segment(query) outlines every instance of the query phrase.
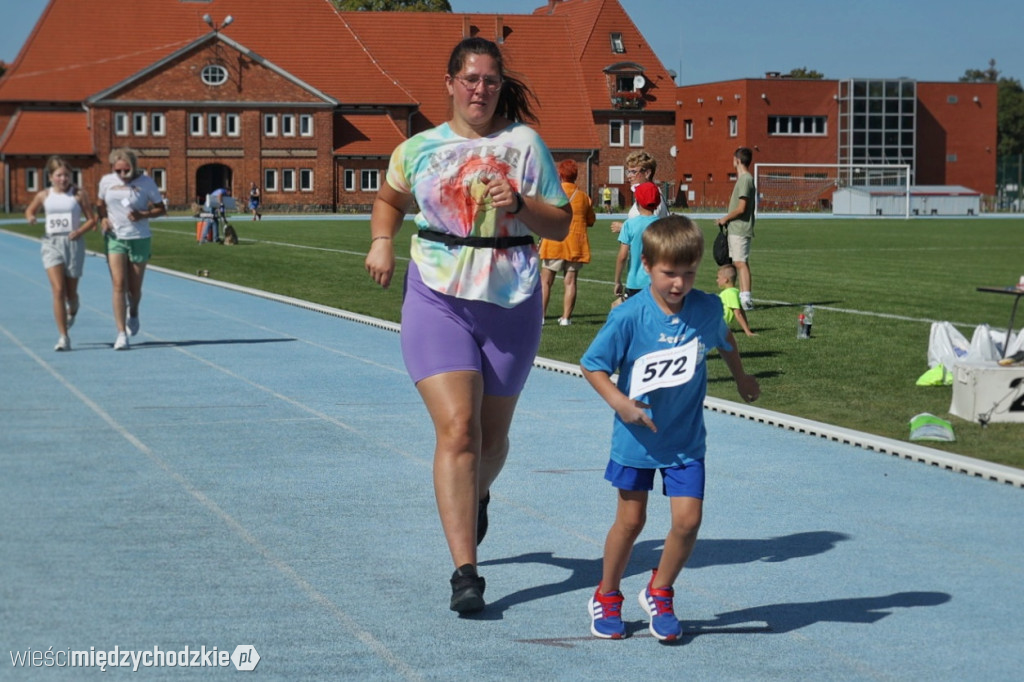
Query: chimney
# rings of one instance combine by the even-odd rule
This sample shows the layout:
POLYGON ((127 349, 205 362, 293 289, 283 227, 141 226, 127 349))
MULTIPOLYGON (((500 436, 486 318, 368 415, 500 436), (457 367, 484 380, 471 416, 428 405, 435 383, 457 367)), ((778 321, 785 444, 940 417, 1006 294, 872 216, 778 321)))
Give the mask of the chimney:
POLYGON ((495 15, 495 42, 500 45, 504 42, 505 35, 504 34, 504 30, 503 15, 495 15))
POLYGON ((471 19, 468 15, 464 15, 463 20, 462 37, 465 38, 471 37, 471 31, 472 27, 471 23, 471 19))

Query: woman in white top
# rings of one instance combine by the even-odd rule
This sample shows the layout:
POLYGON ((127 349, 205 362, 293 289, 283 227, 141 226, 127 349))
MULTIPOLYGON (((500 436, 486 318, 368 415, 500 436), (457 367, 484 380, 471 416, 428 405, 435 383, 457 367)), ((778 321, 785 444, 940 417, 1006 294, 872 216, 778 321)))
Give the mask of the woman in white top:
POLYGON ((71 350, 68 332, 75 319, 79 306, 77 289, 84 265, 85 247, 81 237, 95 227, 96 221, 87 194, 72 184, 72 170, 70 164, 60 156, 50 156, 45 169, 51 186, 37 193, 24 212, 29 224, 35 224, 37 211, 43 207, 46 221, 41 253, 53 294, 53 311, 59 334, 55 351, 71 350))
POLYGON ((113 290, 113 313, 118 332, 114 345, 114 350, 125 350, 129 348, 128 337, 139 332, 139 306, 142 295, 142 286, 146 265, 151 255, 151 234, 148 219, 166 215, 166 207, 159 189, 153 180, 139 169, 135 153, 126 147, 112 150, 109 158, 113 172, 103 177, 99 184, 98 205, 113 290))

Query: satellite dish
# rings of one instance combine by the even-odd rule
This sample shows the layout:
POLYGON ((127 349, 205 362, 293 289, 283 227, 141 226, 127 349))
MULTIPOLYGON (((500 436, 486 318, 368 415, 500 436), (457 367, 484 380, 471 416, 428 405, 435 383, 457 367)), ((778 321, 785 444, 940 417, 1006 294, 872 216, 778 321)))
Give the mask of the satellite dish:
POLYGON ((675 158, 677 155, 677 147, 676 145, 672 145, 669 150, 671 158, 675 158))
POLYGON ((646 82, 645 78, 641 75, 636 75, 633 80, 633 85, 635 90, 639 90, 645 86, 646 82))

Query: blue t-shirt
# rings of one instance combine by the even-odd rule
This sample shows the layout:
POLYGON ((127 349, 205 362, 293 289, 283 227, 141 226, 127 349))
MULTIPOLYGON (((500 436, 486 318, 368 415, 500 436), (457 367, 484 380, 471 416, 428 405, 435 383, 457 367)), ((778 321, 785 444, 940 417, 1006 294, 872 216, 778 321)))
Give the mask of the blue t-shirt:
POLYGON ((618 241, 629 246, 630 252, 629 267, 625 284, 625 288, 637 290, 647 287, 650 283, 650 278, 642 264, 642 233, 650 224, 660 217, 656 215, 645 216, 639 215, 628 219, 624 222, 619 234, 618 241))
POLYGON ((676 466, 705 458, 706 432, 703 417, 703 406, 707 382, 706 355, 710 348, 732 349, 727 342, 728 330, 723 319, 721 302, 718 297, 696 289, 688 293, 680 314, 666 315, 654 300, 648 287, 612 310, 605 324, 581 359, 581 365, 589 371, 619 372, 617 387, 629 396, 634 366, 638 361, 652 374, 661 373, 667 367, 689 373, 688 380, 680 385, 658 388, 634 397, 650 406, 650 415, 658 429, 657 434, 645 426, 626 424, 615 414, 612 434, 611 459, 621 465, 647 469, 676 466), (695 344, 691 362, 682 366, 644 362, 649 353, 687 347, 691 342, 695 344))

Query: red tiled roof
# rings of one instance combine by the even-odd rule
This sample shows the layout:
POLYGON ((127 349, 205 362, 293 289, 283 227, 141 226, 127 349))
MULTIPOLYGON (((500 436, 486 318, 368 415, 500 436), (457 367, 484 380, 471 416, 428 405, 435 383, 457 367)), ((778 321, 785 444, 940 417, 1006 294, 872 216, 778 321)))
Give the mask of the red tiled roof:
POLYGON ((554 149, 589 149, 601 146, 593 129, 592 113, 583 88, 583 76, 566 39, 568 27, 563 19, 525 15, 462 14, 394 12, 356 12, 343 15, 386 72, 415 92, 423 119, 421 128, 439 124, 450 117, 450 100, 443 82, 450 51, 464 36, 465 27, 470 27, 470 33, 491 40, 496 40, 500 17, 504 41, 501 46, 506 69, 519 75, 535 94, 539 103, 535 111, 539 119, 536 128, 548 146, 554 149), (414 46, 415 56, 395 48, 395 36, 429 35, 414 46))
POLYGON ((60 154, 70 156, 78 155, 89 156, 94 154, 91 132, 88 128, 88 114, 83 111, 38 111, 29 110, 20 112, 13 117, 7 129, 0 138, 0 153, 10 156, 17 155, 39 155, 60 154))
POLYGON ((379 156, 388 157, 392 152, 405 138, 404 134, 394 123, 390 116, 381 113, 375 114, 347 113, 335 128, 335 154, 351 156, 379 156))
POLYGON ((546 6, 536 9, 535 15, 565 17, 569 23, 568 32, 574 38, 575 55, 587 77, 586 86, 593 110, 611 109, 608 85, 602 75, 605 68, 619 62, 632 62, 640 65, 648 82, 645 87, 646 103, 644 111, 675 111, 675 83, 639 30, 619 3, 614 0, 563 0, 552 7, 546 6), (621 33, 625 53, 612 53, 610 36, 612 32, 621 33))

